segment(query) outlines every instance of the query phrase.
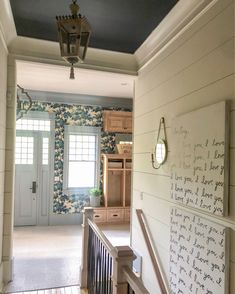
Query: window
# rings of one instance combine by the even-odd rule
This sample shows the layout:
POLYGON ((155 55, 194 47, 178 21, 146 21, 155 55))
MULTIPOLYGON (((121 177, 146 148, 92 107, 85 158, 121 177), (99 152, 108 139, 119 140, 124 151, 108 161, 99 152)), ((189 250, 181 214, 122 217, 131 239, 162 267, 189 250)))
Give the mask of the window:
POLYGON ((42 146, 42 164, 44 165, 48 165, 48 161, 49 145, 49 138, 43 137, 42 146))
POLYGON ((42 131, 50 131, 50 120, 38 119, 27 119, 23 118, 25 119, 20 119, 16 121, 16 130, 25 130, 42 131))
POLYGON ((73 190, 86 190, 90 188, 98 185, 99 177, 99 158, 100 132, 100 128, 89 127, 66 126, 65 130, 64 171, 64 189, 73 190))
POLYGON ((15 158, 15 163, 18 164, 33 164, 34 145, 34 139, 33 137, 29 137, 17 136, 16 139, 15 158))

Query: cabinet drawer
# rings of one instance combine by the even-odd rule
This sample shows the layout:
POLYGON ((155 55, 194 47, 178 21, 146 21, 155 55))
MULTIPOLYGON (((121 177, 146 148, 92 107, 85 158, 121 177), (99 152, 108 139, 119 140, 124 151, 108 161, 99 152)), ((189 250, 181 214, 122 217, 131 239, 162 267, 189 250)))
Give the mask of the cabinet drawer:
POLYGON ((111 209, 107 211, 107 221, 110 222, 123 222, 124 220, 124 210, 122 209, 111 209))
POLYGON ((124 212, 124 218, 125 222, 130 222, 130 209, 125 209, 124 212))
POLYGON ((94 222, 98 223, 102 223, 101 222, 103 223, 106 222, 107 216, 106 210, 94 210, 94 214, 93 218, 94 222))

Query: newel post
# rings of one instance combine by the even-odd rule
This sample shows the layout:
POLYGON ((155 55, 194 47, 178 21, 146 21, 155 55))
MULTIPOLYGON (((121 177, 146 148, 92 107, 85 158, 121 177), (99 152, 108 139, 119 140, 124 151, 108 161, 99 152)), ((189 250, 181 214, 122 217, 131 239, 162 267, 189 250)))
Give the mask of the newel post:
POLYGON ((132 249, 128 246, 117 246, 112 253, 113 259, 113 278, 112 276, 113 284, 113 294, 121 294, 128 293, 128 285, 125 279, 122 268, 123 266, 127 266, 131 268, 132 269, 133 260, 137 257, 134 254, 132 249))
POLYGON ((83 211, 83 221, 82 228, 83 226, 82 242, 82 255, 81 262, 80 281, 80 287, 83 288, 87 289, 88 287, 87 281, 88 273, 88 248, 89 230, 88 219, 93 220, 93 216, 94 212, 93 208, 89 207, 85 207, 83 211))

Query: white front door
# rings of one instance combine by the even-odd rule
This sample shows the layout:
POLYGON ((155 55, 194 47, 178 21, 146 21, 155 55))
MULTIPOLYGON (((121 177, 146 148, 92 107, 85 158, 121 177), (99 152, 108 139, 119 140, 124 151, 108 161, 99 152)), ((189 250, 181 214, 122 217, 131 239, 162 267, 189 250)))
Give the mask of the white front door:
POLYGON ((31 132, 25 132, 22 134, 17 134, 16 139, 16 155, 15 163, 16 161, 15 172, 15 225, 37 225, 37 137, 31 132))
POLYGON ((49 132, 31 131, 17 131, 16 136, 15 168, 15 208, 14 223, 16 226, 33 225, 48 225, 48 220, 49 192, 49 181, 50 177, 49 172, 49 132))

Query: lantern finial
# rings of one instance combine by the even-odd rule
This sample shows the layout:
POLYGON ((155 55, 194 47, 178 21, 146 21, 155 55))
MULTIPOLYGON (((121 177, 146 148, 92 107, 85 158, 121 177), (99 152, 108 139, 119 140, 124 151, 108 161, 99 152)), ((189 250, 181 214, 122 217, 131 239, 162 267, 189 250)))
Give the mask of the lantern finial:
POLYGON ((72 63, 70 70, 70 79, 75 79, 74 70, 73 64, 72 63))
POLYGON ((73 1, 73 2, 70 6, 70 8, 72 16, 77 16, 79 10, 79 6, 76 2, 78 1, 74 0, 73 1))

